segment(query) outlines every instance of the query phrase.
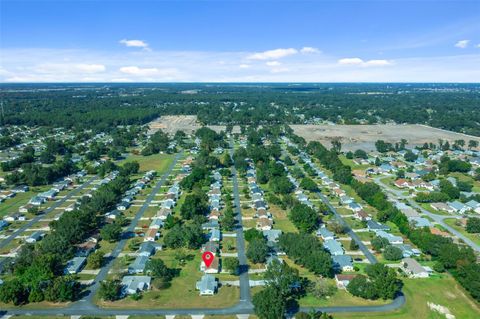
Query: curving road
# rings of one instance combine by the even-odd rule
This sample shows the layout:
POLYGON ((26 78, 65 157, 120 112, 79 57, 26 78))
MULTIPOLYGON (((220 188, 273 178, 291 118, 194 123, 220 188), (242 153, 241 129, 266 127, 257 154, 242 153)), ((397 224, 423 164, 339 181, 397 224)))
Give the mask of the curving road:
POLYGON ((425 215, 426 215, 432 219, 437 223, 462 240, 476 252, 480 252, 480 247, 468 238, 444 222, 443 220, 449 218, 459 218, 459 216, 445 215, 438 215, 431 212, 427 210, 422 207, 417 203, 409 196, 405 196, 402 191, 393 189, 389 186, 381 181, 381 177, 375 177, 374 179, 375 183, 382 187, 384 189, 391 194, 397 197, 397 198, 406 200, 411 206, 421 211, 425 215))

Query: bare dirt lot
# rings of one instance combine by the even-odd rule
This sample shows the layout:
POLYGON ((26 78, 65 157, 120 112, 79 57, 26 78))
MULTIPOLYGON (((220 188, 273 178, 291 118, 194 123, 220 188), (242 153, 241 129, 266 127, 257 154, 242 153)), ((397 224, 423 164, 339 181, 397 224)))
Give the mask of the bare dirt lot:
POLYGON ((438 143, 439 138, 451 143, 455 140, 462 139, 468 143, 468 140, 476 140, 480 142, 480 138, 463 134, 448 131, 422 125, 395 125, 389 124, 387 125, 290 125, 296 134, 303 137, 308 141, 319 141, 327 147, 331 146, 330 142, 335 139, 341 140, 343 150, 354 150, 358 149, 371 150, 375 150, 374 142, 380 139, 392 143, 399 142, 403 138, 407 140, 409 146, 423 145, 426 142, 438 143))
MULTIPOLYGON (((423 145, 426 142, 438 143, 439 138, 451 143, 455 140, 462 139, 466 141, 472 139, 480 142, 480 138, 476 137, 444 130, 422 125, 395 125, 391 124, 383 125, 326 125, 290 125, 297 134, 303 137, 308 141, 319 141, 327 147, 331 146, 330 142, 335 139, 341 140, 343 150, 350 150, 363 149, 368 151, 375 150, 374 142, 380 139, 393 143, 399 142, 403 138, 407 140, 409 146, 423 145)), ((160 117, 150 123, 150 132, 152 133, 160 129, 170 134, 174 134, 176 131, 181 130, 187 133, 191 133, 202 127, 195 115, 170 115, 160 117)), ((218 132, 225 130, 225 126, 211 126, 208 127, 218 132)), ((235 126, 233 132, 239 133, 239 127, 235 126)))
MULTIPOLYGON (((163 116, 149 123, 150 130, 151 134, 160 129, 167 133, 173 134, 180 129, 186 133, 192 133, 203 126, 197 121, 197 116, 193 115, 170 115, 166 116, 163 116)), ((209 125, 208 127, 218 132, 225 130, 225 126, 215 125, 209 125)), ((233 133, 240 133, 240 127, 235 126, 233 129, 233 133)))

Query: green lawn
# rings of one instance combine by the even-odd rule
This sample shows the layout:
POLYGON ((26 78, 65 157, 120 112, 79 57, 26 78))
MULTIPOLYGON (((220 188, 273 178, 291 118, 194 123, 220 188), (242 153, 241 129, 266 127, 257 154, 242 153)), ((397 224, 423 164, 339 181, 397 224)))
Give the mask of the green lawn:
POLYGON ((453 218, 447 218, 449 219, 444 219, 444 221, 445 223, 461 233, 461 234, 465 236, 471 240, 478 245, 480 245, 480 235, 478 234, 468 233, 465 229, 464 227, 455 224, 457 220, 453 218))
POLYGON ((140 165, 140 171, 145 171, 154 170, 161 174, 161 173, 165 172, 173 160, 175 155, 171 154, 155 154, 150 156, 134 155, 130 155, 125 159, 119 162, 119 164, 124 164, 122 163, 133 161, 137 161, 140 165))
POLYGON ((172 284, 170 288, 158 290, 154 288, 148 292, 144 292, 142 299, 135 301, 128 297, 118 301, 114 302, 96 301, 100 306, 108 308, 185 308, 191 308, 200 307, 209 308, 228 307, 237 303, 239 299, 239 291, 238 287, 220 287, 218 294, 206 297, 200 297, 195 288, 195 283, 201 278, 202 274, 199 270, 201 256, 199 252, 195 250, 188 251, 194 258, 188 261, 185 266, 180 266, 174 258, 175 250, 166 250, 158 252, 154 258, 161 258, 170 267, 180 269, 180 274, 172 280, 172 284))
POLYGON ((406 305, 400 309, 392 312, 374 313, 358 313, 334 314, 335 319, 341 319, 354 318, 359 319, 382 318, 405 319, 429 319, 444 318, 446 317, 430 309, 427 304, 428 302, 447 307, 454 316, 459 319, 470 319, 479 318, 480 314, 480 308, 479 304, 472 300, 467 294, 455 281, 450 275, 444 275, 435 278, 421 279, 405 279, 403 291, 406 297, 406 305))
POLYGON ((0 204, 0 218, 2 218, 6 215, 18 212, 19 207, 27 204, 30 199, 39 193, 43 192, 49 189, 49 186, 42 186, 40 187, 31 187, 30 191, 23 193, 18 193, 15 197, 7 199, 0 204))

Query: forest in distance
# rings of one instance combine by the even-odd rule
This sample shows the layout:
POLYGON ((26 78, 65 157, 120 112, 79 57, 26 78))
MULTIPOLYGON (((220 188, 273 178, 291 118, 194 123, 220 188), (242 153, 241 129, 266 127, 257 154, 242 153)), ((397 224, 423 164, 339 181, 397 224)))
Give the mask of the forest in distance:
POLYGON ((77 84, 0 84, 0 97, 3 107, 0 120, 2 124, 25 125, 60 126, 72 129, 90 128, 100 132, 117 125, 145 124, 162 115, 197 115, 201 124, 214 125, 238 124, 245 125, 280 124, 309 124, 325 122, 341 124, 368 124, 393 123, 424 124, 439 128, 472 135, 480 136, 480 84, 398 83, 255 83, 146 83, 124 84, 117 83, 77 84))

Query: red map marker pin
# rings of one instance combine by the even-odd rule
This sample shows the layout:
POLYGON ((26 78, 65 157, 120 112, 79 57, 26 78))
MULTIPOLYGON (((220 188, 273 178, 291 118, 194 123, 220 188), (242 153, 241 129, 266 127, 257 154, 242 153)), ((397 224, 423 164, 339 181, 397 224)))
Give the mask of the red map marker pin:
POLYGON ((208 251, 207 251, 202 254, 202 258, 207 268, 211 265, 215 257, 214 254, 208 251))

